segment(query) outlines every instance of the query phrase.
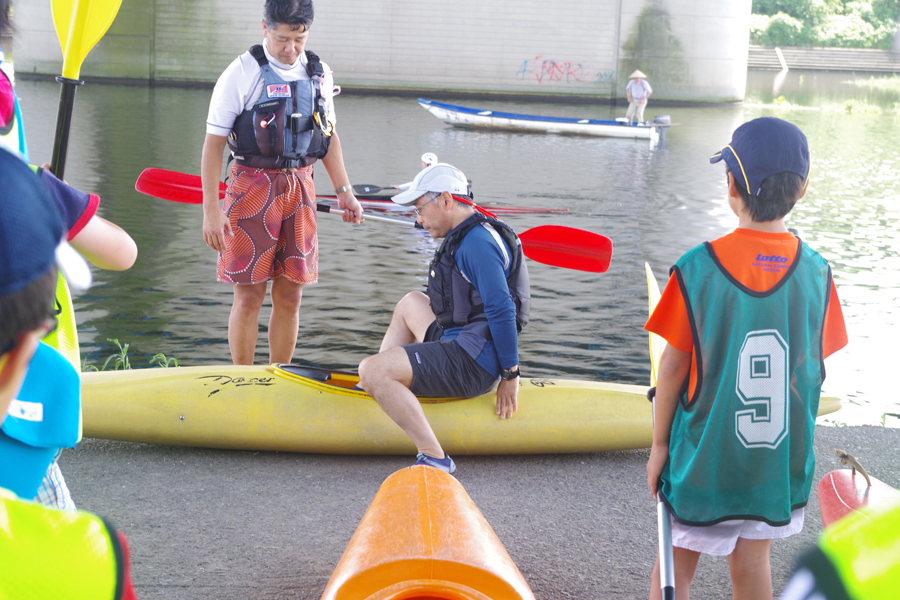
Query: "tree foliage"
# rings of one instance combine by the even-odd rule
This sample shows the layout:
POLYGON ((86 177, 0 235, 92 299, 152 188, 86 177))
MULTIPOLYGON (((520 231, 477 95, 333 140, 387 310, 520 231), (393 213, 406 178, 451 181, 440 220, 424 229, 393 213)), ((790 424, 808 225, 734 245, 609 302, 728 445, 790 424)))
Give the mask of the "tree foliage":
POLYGON ((750 37, 752 43, 766 45, 789 46, 815 46, 889 49, 892 45, 900 16, 900 0, 753 0, 750 37))

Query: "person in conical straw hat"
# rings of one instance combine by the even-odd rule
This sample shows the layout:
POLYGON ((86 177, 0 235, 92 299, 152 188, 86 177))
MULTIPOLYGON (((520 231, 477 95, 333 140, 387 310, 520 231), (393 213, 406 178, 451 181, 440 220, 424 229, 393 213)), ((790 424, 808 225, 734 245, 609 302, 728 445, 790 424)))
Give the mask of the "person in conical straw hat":
POLYGON ((626 114, 626 118, 630 126, 635 115, 637 123, 644 123, 644 111, 646 107, 648 99, 652 93, 652 89, 650 85, 646 80, 646 75, 639 70, 635 70, 629 77, 630 80, 626 87, 626 95, 629 105, 626 114))

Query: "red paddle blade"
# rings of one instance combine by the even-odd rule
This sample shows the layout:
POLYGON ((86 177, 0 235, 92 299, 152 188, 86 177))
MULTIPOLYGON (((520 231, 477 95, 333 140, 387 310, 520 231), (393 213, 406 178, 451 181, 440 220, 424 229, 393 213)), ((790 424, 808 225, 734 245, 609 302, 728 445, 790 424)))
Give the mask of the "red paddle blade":
MULTIPOLYGON (((135 184, 136 190, 147 195, 171 201, 192 204, 202 204, 202 184, 199 176, 154 168, 147 168, 141 174, 135 184)), ((226 186, 223 182, 219 182, 219 199, 224 198, 226 186)))
POLYGON ((597 273, 606 272, 609 267, 612 255, 612 241, 606 236, 575 228, 553 225, 544 225, 524 231, 519 234, 525 256, 535 261, 554 266, 597 273))

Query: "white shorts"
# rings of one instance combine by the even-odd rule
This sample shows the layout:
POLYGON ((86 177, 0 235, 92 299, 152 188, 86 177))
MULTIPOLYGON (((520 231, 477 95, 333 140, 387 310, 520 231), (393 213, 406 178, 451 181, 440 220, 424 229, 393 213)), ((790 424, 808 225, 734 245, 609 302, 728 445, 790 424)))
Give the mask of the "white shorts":
POLYGON ((734 550, 738 538, 757 540, 786 538, 801 532, 804 522, 804 507, 792 511, 790 524, 776 527, 762 521, 738 519, 725 521, 711 526, 690 526, 681 524, 670 515, 672 539, 673 546, 714 556, 729 556, 734 550))

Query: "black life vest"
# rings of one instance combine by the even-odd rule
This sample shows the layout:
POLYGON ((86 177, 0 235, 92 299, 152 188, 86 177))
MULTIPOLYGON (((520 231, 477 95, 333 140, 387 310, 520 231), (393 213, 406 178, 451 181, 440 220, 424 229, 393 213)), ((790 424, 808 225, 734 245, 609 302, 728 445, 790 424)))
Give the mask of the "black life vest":
POLYGON ((510 260, 510 274, 506 281, 516 308, 516 321, 517 331, 521 331, 529 319, 531 302, 529 277, 520 242, 513 230, 501 220, 475 212, 474 216, 458 227, 447 236, 435 254, 429 269, 428 292, 431 308, 435 315, 438 325, 445 329, 469 324, 476 321, 487 321, 482 300, 474 285, 463 276, 455 260, 455 254, 462 240, 474 227, 486 224, 496 230, 511 251, 510 260))
POLYGON ((238 115, 228 140, 229 146, 238 164, 254 167, 276 169, 308 166, 327 154, 334 126, 327 120, 325 101, 321 93, 320 81, 324 71, 319 57, 310 51, 306 51, 308 80, 286 82, 272 68, 261 45, 250 47, 250 54, 257 60, 264 78, 263 90, 253 107, 238 115))

